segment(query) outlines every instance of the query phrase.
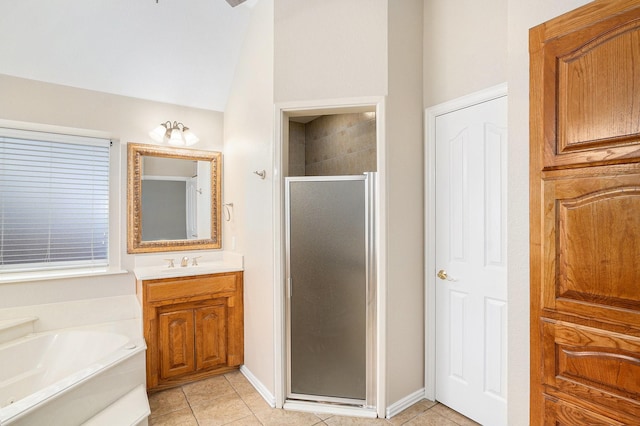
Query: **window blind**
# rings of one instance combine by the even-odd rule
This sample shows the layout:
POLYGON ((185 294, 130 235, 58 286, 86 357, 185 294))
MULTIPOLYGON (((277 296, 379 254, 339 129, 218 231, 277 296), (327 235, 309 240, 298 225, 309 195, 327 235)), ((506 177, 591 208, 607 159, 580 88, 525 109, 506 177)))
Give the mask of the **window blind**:
POLYGON ((21 271, 28 270, 108 266, 109 202, 109 140, 38 132, 28 132, 9 129, 0 129, 0 271, 21 271))

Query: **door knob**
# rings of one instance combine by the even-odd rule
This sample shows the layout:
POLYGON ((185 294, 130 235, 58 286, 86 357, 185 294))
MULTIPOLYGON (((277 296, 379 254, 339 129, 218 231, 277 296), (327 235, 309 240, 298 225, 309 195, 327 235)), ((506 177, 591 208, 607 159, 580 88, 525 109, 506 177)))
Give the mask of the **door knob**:
POLYGON ((441 279, 441 280, 452 281, 457 281, 456 279, 449 277, 446 271, 441 269, 437 273, 437 277, 441 279))

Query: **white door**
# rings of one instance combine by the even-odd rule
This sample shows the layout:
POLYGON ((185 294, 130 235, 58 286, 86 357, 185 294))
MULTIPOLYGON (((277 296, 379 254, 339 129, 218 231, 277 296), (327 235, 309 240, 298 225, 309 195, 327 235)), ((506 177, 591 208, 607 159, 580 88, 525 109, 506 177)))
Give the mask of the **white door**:
POLYGON ((504 96, 438 116, 435 121, 435 182, 436 190, 435 223, 436 367, 436 400, 484 425, 498 426, 506 423, 506 218, 507 98, 504 96))

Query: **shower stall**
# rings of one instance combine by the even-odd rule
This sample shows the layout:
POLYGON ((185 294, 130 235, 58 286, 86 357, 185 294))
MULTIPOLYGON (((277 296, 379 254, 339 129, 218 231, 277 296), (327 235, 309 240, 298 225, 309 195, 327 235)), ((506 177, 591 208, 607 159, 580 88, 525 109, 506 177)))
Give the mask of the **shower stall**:
POLYGON ((287 288, 286 293, 287 385, 286 394, 287 401, 340 404, 345 406, 371 408, 375 405, 375 290, 376 286, 375 225, 375 189, 376 173, 366 173, 362 175, 285 177, 286 265, 287 288))

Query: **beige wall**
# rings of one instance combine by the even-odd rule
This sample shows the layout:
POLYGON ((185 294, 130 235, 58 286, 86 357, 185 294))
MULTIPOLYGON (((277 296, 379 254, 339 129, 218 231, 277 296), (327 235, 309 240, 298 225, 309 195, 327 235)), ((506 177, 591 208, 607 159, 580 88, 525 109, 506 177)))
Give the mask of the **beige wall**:
POLYGON ((542 1, 496 0, 477 2, 470 0, 425 0, 425 38, 424 105, 428 107, 506 81, 508 82, 509 104, 508 203, 508 425, 528 425, 529 407, 529 284, 528 203, 529 82, 528 29, 553 17, 587 3, 585 0, 542 1))
POLYGON ((274 266, 272 161, 273 141, 273 103, 388 95, 390 114, 385 138, 391 142, 383 156, 390 171, 383 186, 391 186, 393 203, 385 201, 384 212, 390 211, 390 241, 386 243, 394 250, 383 270, 389 285, 382 302, 392 317, 387 323, 388 355, 393 363, 387 363, 388 391, 387 406, 423 387, 423 347, 422 158, 422 1, 355 0, 347 2, 336 0, 310 0, 303 3, 296 0, 262 0, 256 7, 230 99, 225 115, 225 201, 234 203, 234 219, 225 225, 225 247, 245 254, 246 349, 245 364, 270 391, 275 393, 274 372, 274 322, 273 301, 276 290, 273 278, 274 266), (267 180, 259 180, 252 171, 267 169, 267 180))
POLYGON ((508 395, 508 425, 528 425, 529 347, 528 186, 528 28, 585 3, 581 0, 566 1, 523 2, 515 0, 495 0, 479 2, 468 0, 425 0, 424 105, 428 107, 506 81, 509 87, 508 209, 508 395))
POLYGON ((387 271, 386 307, 387 313, 386 356, 387 407, 424 387, 424 258, 423 157, 422 54, 423 0, 390 0, 388 6, 388 94, 386 108, 386 181, 387 271))
POLYGON ((273 217, 273 164, 272 160, 274 124, 273 101, 273 0, 262 0, 255 6, 241 53, 225 114, 225 138, 224 201, 233 203, 232 220, 224 223, 225 249, 239 252, 244 255, 245 263, 245 360, 245 365, 273 396, 275 392, 274 292, 273 217), (262 180, 252 172, 266 169, 266 179, 262 180))
POLYGON ((585 4, 587 0, 575 0, 523 2, 518 0, 508 0, 508 75, 509 97, 508 204, 508 294, 509 299, 508 322, 508 402, 508 425, 528 425, 529 403, 528 399, 529 375, 529 250, 528 244, 529 224, 528 180, 529 142, 529 74, 528 29, 554 17, 585 4))
POLYGON ((223 113, 207 110, 192 108, 87 90, 23 79, 0 74, 0 118, 87 129, 108 132, 124 144, 128 142, 153 143, 147 133, 163 121, 174 120, 185 123, 202 141, 193 148, 199 149, 222 150, 222 136, 223 113))
POLYGON ((424 0, 424 107, 435 105, 506 81, 507 70, 507 0, 487 0, 483 1, 471 0, 424 0))
MULTIPOLYGON (((147 133, 161 122, 168 120, 185 122, 201 139, 197 149, 222 150, 222 135, 223 113, 161 103, 24 79, 0 74, 0 120, 7 120, 43 124, 102 132, 120 141, 119 161, 120 165, 120 184, 118 188, 121 202, 120 214, 111 220, 110 226, 118 228, 121 240, 120 247, 123 268, 132 270, 135 265, 135 257, 126 253, 126 142, 153 143, 147 133)), ((14 306, 46 303, 135 293, 135 280, 132 273, 88 278, 78 278, 59 280, 0 284, 0 308, 14 306)))
POLYGON ((274 85, 276 102, 382 95, 387 93, 386 12, 387 0, 276 0, 275 5, 275 42, 274 85))

